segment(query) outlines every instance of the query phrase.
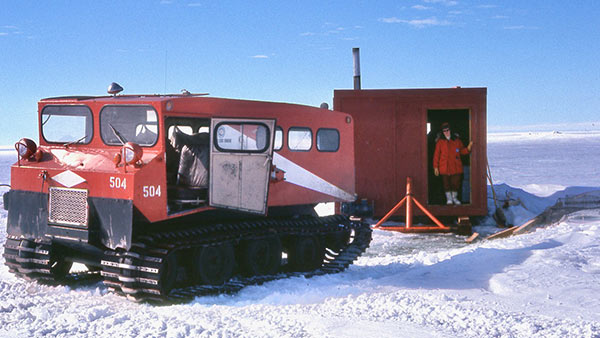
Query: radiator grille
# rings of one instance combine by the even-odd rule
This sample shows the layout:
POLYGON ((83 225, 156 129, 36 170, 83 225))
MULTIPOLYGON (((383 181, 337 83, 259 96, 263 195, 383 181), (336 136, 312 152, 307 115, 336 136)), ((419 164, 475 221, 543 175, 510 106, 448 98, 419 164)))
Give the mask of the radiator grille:
POLYGON ((49 190, 49 215, 48 219, 50 223, 83 226, 88 226, 88 191, 83 189, 51 188, 49 190))

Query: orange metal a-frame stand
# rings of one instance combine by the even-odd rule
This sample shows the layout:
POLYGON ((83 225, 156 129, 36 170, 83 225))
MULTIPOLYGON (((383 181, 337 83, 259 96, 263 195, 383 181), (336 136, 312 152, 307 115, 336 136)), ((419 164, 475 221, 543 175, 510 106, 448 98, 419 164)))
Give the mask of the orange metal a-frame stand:
POLYGON ((379 221, 373 228, 378 228, 384 230, 396 231, 409 233, 430 232, 449 232, 451 231, 450 227, 444 225, 415 198, 412 195, 411 178, 407 176, 407 187, 406 196, 379 221), (412 207, 413 202, 424 213, 437 225, 435 226, 413 226, 412 221, 413 216, 412 207), (406 221, 405 226, 382 226, 382 224, 394 214, 405 202, 406 204, 406 221))

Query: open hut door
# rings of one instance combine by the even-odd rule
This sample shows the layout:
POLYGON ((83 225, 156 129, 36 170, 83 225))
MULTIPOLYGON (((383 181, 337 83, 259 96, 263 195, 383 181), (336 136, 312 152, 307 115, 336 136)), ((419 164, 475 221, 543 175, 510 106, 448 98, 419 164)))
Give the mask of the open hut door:
POLYGON ((214 118, 211 123, 211 144, 209 190, 209 206, 225 208, 260 214, 266 214, 267 208, 268 188, 272 157, 275 119, 268 119, 214 118))
MULTIPOLYGON (((433 205, 446 205, 446 200, 442 184, 441 176, 435 176, 433 170, 433 159, 436 142, 439 137, 442 137, 440 128, 443 123, 449 123, 452 135, 459 138, 465 147, 472 139, 472 121, 470 109, 429 109, 427 112, 428 132, 427 136, 428 148, 428 187, 429 193, 428 204, 433 205)), ((463 173, 461 176, 461 187, 458 192, 458 197, 462 204, 470 204, 472 200, 471 193, 471 159, 470 155, 462 155, 461 160, 463 167, 463 173)))

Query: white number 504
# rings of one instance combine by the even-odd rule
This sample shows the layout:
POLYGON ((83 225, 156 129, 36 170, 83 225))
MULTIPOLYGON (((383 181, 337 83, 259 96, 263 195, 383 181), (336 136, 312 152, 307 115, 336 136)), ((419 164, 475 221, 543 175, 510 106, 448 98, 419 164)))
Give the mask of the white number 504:
POLYGON ((110 188, 117 189, 126 189, 126 178, 114 177, 110 177, 109 182, 109 184, 110 188))
POLYGON ((160 197, 161 195, 161 186, 159 185, 157 186, 143 186, 143 196, 144 198, 153 197, 160 197))

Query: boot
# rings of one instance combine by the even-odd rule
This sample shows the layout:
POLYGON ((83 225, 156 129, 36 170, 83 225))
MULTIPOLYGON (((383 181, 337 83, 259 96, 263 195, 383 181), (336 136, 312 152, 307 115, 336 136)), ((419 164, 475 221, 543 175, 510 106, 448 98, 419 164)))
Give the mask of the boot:
POLYGON ((451 192, 445 192, 446 197, 447 201, 447 205, 449 205, 453 204, 453 200, 451 192))
POLYGON ((451 194, 452 200, 455 205, 461 205, 461 203, 458 198, 458 193, 456 191, 452 191, 451 194))

